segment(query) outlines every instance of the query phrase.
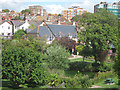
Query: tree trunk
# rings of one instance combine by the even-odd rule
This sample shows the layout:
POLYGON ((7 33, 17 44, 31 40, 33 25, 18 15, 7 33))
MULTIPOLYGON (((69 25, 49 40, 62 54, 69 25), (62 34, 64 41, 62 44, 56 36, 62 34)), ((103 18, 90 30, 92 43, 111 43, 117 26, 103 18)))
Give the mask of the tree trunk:
POLYGON ((84 61, 84 55, 83 57, 83 63, 84 61))
POLYGON ((98 52, 97 55, 96 59, 101 62, 102 62, 106 61, 108 53, 108 51, 102 51, 102 50, 98 52))

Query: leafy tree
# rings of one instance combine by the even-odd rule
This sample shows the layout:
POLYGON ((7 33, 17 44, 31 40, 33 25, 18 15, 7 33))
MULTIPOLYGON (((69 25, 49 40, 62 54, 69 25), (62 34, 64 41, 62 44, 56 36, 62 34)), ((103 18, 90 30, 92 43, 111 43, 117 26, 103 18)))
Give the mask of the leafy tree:
POLYGON ((68 68, 69 61, 68 58, 70 55, 68 51, 65 50, 67 49, 62 48, 62 46, 57 42, 53 42, 53 44, 49 47, 47 48, 46 53, 47 54, 46 59, 47 64, 48 62, 48 67, 51 69, 64 69, 68 68))
POLYGON ((93 50, 92 51, 93 56, 95 57, 95 61, 100 60, 98 61, 104 62, 105 59, 107 54, 107 50, 111 47, 108 46, 110 45, 105 43, 108 41, 112 42, 112 43, 115 47, 117 44, 118 24, 118 20, 117 16, 116 16, 110 12, 102 9, 99 9, 97 13, 93 14, 94 13, 85 13, 81 16, 79 16, 77 20, 78 20, 80 25, 78 26, 83 27, 85 27, 85 29, 81 29, 81 31, 77 33, 79 33, 79 38, 80 36, 79 41, 85 42, 84 43, 84 45, 87 46, 91 46, 93 50))
POLYGON ((30 14, 31 14, 31 10, 29 9, 24 9, 26 10, 22 10, 21 13, 24 14, 27 12, 30 14))
POLYGON ((9 79, 11 83, 12 87, 18 88, 16 87, 19 87, 22 83, 22 85, 27 84, 27 85, 32 87, 33 85, 33 87, 39 84, 44 85, 44 80, 47 75, 45 67, 48 66, 44 63, 43 62, 43 55, 37 52, 30 48, 25 48, 19 47, 15 45, 11 45, 13 46, 6 47, 8 48, 2 51, 2 69, 3 77, 7 77, 7 79, 9 79))
POLYGON ((77 48, 76 49, 79 53, 79 54, 83 56, 83 60, 84 62, 84 58, 88 56, 91 56, 92 54, 92 48, 90 46, 86 46, 80 45, 75 47, 77 48))
POLYGON ((58 42, 62 47, 68 49, 66 50, 70 50, 74 48, 76 44, 76 41, 71 39, 68 37, 62 37, 56 40, 58 41, 58 42))
POLYGON ((25 31, 22 29, 20 29, 15 33, 14 38, 21 39, 24 34, 25 36, 25 31))
POLYGON ((3 9, 2 12, 10 12, 10 10, 8 9, 3 9))
POLYGON ((61 14, 58 14, 58 16, 61 16, 61 14))
POLYGON ((22 19, 18 16, 16 16, 11 20, 20 20, 22 19))
POLYGON ((29 26, 29 29, 34 29, 35 27, 33 24, 29 26))

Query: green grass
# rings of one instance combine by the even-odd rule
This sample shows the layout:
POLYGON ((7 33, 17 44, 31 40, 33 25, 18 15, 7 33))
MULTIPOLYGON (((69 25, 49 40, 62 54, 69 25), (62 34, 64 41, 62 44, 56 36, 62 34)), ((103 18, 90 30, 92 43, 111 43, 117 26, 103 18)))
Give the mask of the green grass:
POLYGON ((94 85, 99 86, 101 86, 103 88, 120 88, 120 85, 118 85, 117 81, 118 83, 118 79, 119 78, 115 77, 112 79, 115 80, 115 84, 111 85, 107 84, 104 84, 104 82, 106 79, 105 80, 101 80, 100 82, 94 84, 94 85))
MULTIPOLYGON (((70 62, 83 61, 83 59, 81 58, 77 58, 75 59, 71 59, 70 62)), ((84 59, 84 62, 94 63, 95 61, 96 60, 84 59)))

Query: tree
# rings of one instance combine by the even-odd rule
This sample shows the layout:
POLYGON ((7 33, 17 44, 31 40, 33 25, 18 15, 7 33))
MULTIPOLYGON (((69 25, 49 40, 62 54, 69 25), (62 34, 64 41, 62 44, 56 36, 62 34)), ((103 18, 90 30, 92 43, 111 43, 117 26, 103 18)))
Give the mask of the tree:
POLYGON ((32 31, 35 27, 33 24, 29 26, 29 29, 32 29, 32 31))
POLYGON ((20 16, 14 16, 16 17, 12 18, 12 20, 21 20, 20 16))
POLYGON ((46 69, 45 70, 46 65, 47 64, 43 63, 43 55, 40 53, 35 51, 31 48, 21 47, 19 47, 15 45, 11 45, 6 48, 8 49, 4 49, 2 52, 2 71, 3 77, 4 77, 10 80, 10 85, 11 83, 12 87, 18 88, 19 86, 19 85, 23 84, 21 85, 28 84, 30 86, 36 85, 35 86, 39 84, 40 86, 40 84, 44 85, 45 84, 44 81, 45 77, 47 76, 46 69))
POLYGON ((8 9, 3 9, 2 12, 10 12, 10 10, 8 9))
POLYGON ((21 13, 24 14, 27 12, 30 14, 31 14, 31 10, 29 9, 24 9, 26 10, 22 10, 21 13))
POLYGON ((20 29, 15 33, 14 38, 21 39, 24 34, 25 36, 25 31, 22 29, 20 29))
POLYGON ((84 58, 88 56, 92 56, 92 48, 89 46, 78 45, 77 47, 76 45, 76 49, 79 53, 79 54, 83 56, 83 60, 84 62, 84 58))
POLYGON ((58 41, 58 42, 62 47, 68 49, 66 50, 70 50, 74 48, 76 44, 76 41, 71 39, 68 37, 62 37, 56 40, 58 41))
POLYGON ((57 42, 53 42, 51 46, 47 48, 46 53, 47 57, 46 55, 46 62, 48 63, 48 67, 51 69, 64 69, 68 68, 69 61, 68 58, 70 55, 68 51, 64 48, 62 48, 62 46, 57 42))
POLYGON ((81 16, 77 17, 77 19, 74 19, 78 21, 79 21, 80 27, 85 27, 86 30, 81 29, 81 31, 77 33, 79 33, 79 41, 82 41, 83 42, 85 46, 89 46, 92 47, 93 50, 92 51, 93 56, 95 57, 95 61, 99 61, 104 62, 105 59, 107 54, 107 50, 111 47, 108 46, 110 45, 105 43, 108 41, 113 42, 111 43, 115 46, 117 45, 118 29, 118 20, 117 16, 116 16, 110 12, 103 9, 99 9, 97 13, 93 14, 94 13, 85 13, 81 16))

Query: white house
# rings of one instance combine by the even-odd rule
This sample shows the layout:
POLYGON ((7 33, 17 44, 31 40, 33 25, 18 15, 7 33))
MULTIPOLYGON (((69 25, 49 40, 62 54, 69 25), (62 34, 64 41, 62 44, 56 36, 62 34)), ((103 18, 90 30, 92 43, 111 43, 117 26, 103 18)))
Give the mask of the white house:
POLYGON ((14 29, 14 33, 20 29, 22 29, 27 30, 30 25, 28 21, 26 20, 27 21, 16 20, 12 20, 13 25, 14 29))
POLYGON ((28 20, 26 20, 23 24, 19 26, 19 29, 22 29, 27 30, 30 25, 28 22, 28 20))
POLYGON ((4 22, 0 24, 0 35, 8 36, 9 34, 11 37, 12 33, 12 24, 10 22, 6 21, 4 21, 4 22))

